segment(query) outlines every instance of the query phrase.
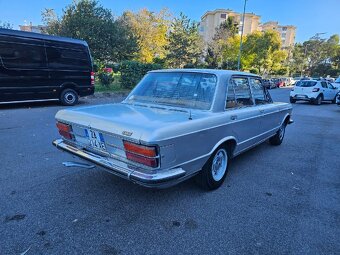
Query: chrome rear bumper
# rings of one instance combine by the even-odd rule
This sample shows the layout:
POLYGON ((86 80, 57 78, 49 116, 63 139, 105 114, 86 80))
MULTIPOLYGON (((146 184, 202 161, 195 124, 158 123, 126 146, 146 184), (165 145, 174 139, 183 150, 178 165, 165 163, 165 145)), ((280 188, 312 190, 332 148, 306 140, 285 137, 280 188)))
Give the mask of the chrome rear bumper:
POLYGON ((65 143, 61 138, 56 140, 51 143, 59 149, 70 153, 80 158, 96 164, 97 165, 102 167, 107 170, 111 173, 133 182, 141 185, 147 187, 161 188, 171 186, 181 181, 182 178, 185 177, 186 172, 182 168, 178 168, 162 170, 146 170, 126 163, 115 159, 101 156, 65 143))

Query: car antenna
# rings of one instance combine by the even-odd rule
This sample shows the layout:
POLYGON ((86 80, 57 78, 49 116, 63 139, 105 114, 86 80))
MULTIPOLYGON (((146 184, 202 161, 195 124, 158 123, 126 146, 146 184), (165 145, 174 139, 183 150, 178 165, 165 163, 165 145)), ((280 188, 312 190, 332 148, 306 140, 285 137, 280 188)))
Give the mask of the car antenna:
POLYGON ((189 111, 189 120, 192 120, 191 108, 189 111))

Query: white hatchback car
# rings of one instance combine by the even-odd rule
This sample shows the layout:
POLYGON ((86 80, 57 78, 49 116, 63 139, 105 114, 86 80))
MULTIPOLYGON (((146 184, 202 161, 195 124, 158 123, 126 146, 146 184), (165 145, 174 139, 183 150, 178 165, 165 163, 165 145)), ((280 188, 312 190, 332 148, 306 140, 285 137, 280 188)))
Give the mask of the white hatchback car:
POLYGON ((339 77, 331 84, 338 89, 340 92, 340 77, 339 77))
POLYGON ((336 103, 340 108, 340 91, 337 95, 336 102, 336 103))
POLYGON ((294 87, 290 93, 290 103, 294 103, 297 101, 308 101, 311 103, 319 105, 324 101, 331 101, 332 103, 336 103, 336 96, 339 90, 330 83, 324 80, 319 81, 315 80, 301 80, 296 83, 294 87))

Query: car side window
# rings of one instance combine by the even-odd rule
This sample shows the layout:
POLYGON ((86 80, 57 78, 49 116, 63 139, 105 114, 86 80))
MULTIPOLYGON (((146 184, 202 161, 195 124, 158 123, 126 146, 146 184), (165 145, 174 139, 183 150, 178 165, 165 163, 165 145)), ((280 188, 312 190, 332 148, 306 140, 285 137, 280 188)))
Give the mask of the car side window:
POLYGON ((321 86, 324 88, 327 88, 327 83, 325 82, 321 82, 321 86))
POLYGON ((16 43, 8 43, 0 42, 0 56, 2 60, 5 67, 11 69, 25 69, 46 68, 46 59, 45 50, 43 46, 37 45, 24 44, 16 43))
POLYGON ((227 109, 234 108, 244 107, 253 105, 253 102, 251 96, 250 88, 248 80, 248 78, 244 77, 234 77, 229 81, 228 88, 226 103, 226 107, 227 109))
POLYGON ((256 78, 250 78, 250 83, 254 100, 256 105, 262 104, 266 104, 271 102, 270 98, 268 96, 266 92, 265 94, 265 90, 260 79, 256 78))
POLYGON ((329 89, 334 89, 334 86, 330 83, 328 82, 327 84, 329 89))
POLYGON ((47 56, 49 64, 49 67, 60 69, 78 69, 85 70, 89 69, 89 64, 88 57, 84 49, 69 49, 53 47, 47 46, 49 47, 46 47, 47 56))

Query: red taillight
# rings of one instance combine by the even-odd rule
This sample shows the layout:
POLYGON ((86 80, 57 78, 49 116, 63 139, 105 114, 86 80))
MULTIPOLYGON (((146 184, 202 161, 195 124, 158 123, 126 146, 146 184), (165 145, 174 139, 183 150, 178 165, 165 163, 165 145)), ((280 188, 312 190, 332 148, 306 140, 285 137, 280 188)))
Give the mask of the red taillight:
POLYGON ((65 138, 70 140, 74 139, 74 137, 72 133, 71 134, 72 130, 72 129, 71 125, 65 124, 66 123, 57 122, 56 125, 59 131, 59 134, 65 138))
POLYGON ((127 159, 146 165, 154 168, 158 166, 157 150, 155 146, 146 146, 133 143, 125 141, 123 141, 124 147, 126 154, 127 159))
POLYGON ((156 148, 154 147, 149 147, 142 145, 135 144, 130 142, 124 141, 124 146, 125 150, 126 150, 133 153, 148 157, 155 157, 156 155, 156 148))
POLYGON ((62 131, 59 130, 59 134, 65 138, 71 140, 73 140, 74 136, 70 133, 62 131))
POLYGON ((71 126, 67 124, 59 122, 57 122, 56 125, 59 130, 60 131, 67 132, 71 132, 72 130, 71 126))
POLYGON ((312 92, 317 92, 321 89, 318 88, 313 88, 312 92))
POLYGON ((91 85, 94 85, 95 83, 95 73, 93 72, 91 72, 91 85))
POLYGON ((126 155, 127 159, 140 163, 144 165, 146 165, 153 168, 157 167, 158 163, 157 159, 153 158, 149 158, 145 157, 135 154, 131 153, 127 151, 126 150, 126 155))

